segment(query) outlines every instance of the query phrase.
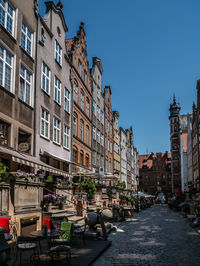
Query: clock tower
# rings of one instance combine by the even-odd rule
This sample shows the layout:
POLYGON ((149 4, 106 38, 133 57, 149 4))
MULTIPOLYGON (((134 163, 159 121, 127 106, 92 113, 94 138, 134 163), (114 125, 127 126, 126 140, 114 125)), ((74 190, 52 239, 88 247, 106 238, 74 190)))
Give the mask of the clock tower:
POLYGON ((173 193, 177 191, 181 186, 181 158, 180 153, 181 149, 180 144, 180 131, 181 133, 180 126, 180 105, 176 101, 175 95, 174 95, 172 104, 170 104, 170 109, 169 107, 170 114, 169 118, 170 122, 170 139, 171 159, 171 185, 172 191, 173 193))

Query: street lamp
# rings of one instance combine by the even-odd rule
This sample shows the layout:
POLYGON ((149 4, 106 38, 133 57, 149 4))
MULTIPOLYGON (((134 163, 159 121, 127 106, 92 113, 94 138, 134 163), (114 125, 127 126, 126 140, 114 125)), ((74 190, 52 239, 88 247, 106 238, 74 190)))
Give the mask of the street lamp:
POLYGON ((139 178, 139 176, 136 176, 137 186, 137 201, 136 210, 138 214, 139 212, 139 207, 138 194, 139 178))

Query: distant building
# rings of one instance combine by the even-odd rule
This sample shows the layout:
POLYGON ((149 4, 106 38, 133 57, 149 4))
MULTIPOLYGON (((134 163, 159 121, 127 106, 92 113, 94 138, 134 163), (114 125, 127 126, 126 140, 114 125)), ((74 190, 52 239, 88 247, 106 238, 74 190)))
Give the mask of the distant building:
POLYGON ((127 138, 126 133, 122 127, 121 126, 119 130, 120 132, 120 147, 121 163, 121 182, 125 182, 126 186, 127 189, 127 147, 126 142, 127 144, 127 138))
POLYGON ((121 162, 120 151, 120 137, 118 124, 119 112, 117 111, 113 111, 113 135, 114 133, 113 140, 113 151, 114 155, 113 168, 113 172, 118 176, 118 180, 121 180, 121 171, 120 166, 121 162))
POLYGON ((154 153, 143 155, 139 155, 139 174, 140 180, 139 185, 139 189, 150 194, 154 194, 159 191, 161 191, 165 193, 166 194, 171 193, 171 154, 167 152, 163 153, 158 153, 154 154, 154 153))

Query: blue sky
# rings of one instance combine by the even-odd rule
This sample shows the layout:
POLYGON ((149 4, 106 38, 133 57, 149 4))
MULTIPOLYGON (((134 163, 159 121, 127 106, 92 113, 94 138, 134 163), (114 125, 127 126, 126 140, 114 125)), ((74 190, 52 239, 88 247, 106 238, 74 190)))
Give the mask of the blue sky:
MULTIPOLYGON (((119 122, 122 127, 127 128, 133 125, 134 137, 134 143, 141 155, 147 152, 163 152, 170 149, 169 142, 169 108, 170 100, 175 92, 181 106, 181 113, 192 112, 192 102, 196 99, 196 82, 200 77, 200 0, 194 0, 100 0, 75 0, 71 1, 63 0, 63 10, 69 31, 65 38, 72 38, 78 29, 80 21, 85 21, 88 58, 90 65, 92 57, 96 56, 102 59, 103 69, 103 86, 110 85, 112 90, 112 104, 113 110, 118 110, 120 115, 119 122)), ((40 0, 41 15, 44 13, 44 1, 40 0)))

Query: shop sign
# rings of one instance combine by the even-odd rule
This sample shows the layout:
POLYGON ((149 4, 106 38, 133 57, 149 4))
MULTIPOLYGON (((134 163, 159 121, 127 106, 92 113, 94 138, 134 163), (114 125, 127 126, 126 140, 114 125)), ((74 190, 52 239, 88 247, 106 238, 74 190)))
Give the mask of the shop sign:
POLYGON ((30 146, 30 144, 26 142, 23 142, 19 144, 19 151, 21 152, 25 152, 29 150, 30 146))

